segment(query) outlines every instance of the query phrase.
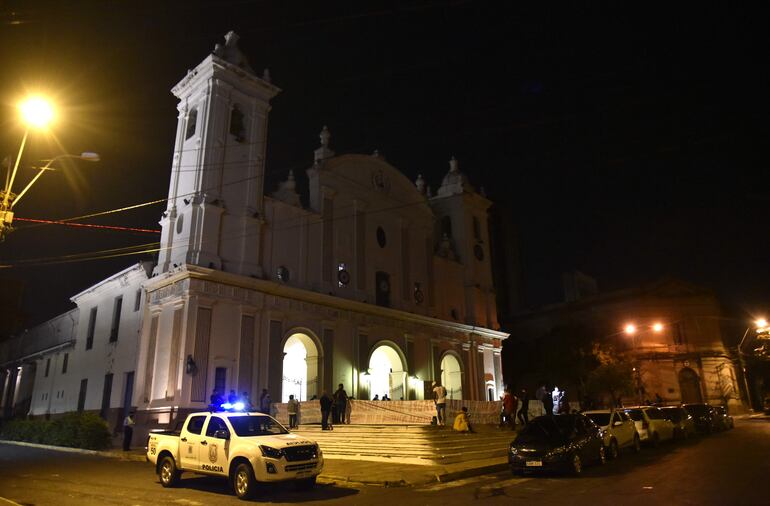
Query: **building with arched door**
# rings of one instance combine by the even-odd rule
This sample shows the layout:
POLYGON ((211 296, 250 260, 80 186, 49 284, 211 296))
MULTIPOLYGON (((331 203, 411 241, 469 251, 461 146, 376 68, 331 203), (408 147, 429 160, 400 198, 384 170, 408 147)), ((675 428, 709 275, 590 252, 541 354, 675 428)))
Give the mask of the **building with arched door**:
MULTIPOLYGON (((568 301, 518 315, 517 321, 507 327, 520 349, 527 354, 536 349, 543 353, 568 353, 565 347, 577 348, 582 345, 589 355, 594 345, 600 345, 614 353, 633 367, 633 391, 623 395, 623 401, 627 404, 656 400, 656 394, 667 403, 708 402, 712 404, 726 404, 732 408, 742 410, 738 371, 724 341, 723 316, 715 295, 707 289, 676 279, 664 279, 653 283, 621 290, 596 293, 594 281, 592 289, 580 294, 574 288, 566 290, 568 301), (630 325, 634 332, 625 330, 630 325)), ((531 360, 519 366, 520 379, 516 377, 517 370, 510 371, 517 383, 533 384, 543 378, 566 390, 572 401, 583 400, 578 382, 569 383, 554 370, 537 369, 538 361, 531 360)))
MULTIPOLYGON (((335 390, 339 383, 355 398, 423 399, 431 395, 431 382, 445 382, 452 398, 485 400, 490 381, 498 397, 502 392, 501 343, 508 335, 499 330, 491 270, 488 213, 491 202, 473 187, 453 157, 434 194, 422 176, 408 177, 379 154, 335 154, 328 128, 321 129, 317 150, 308 150, 304 175, 286 169, 279 184, 265 188, 266 135, 272 99, 282 91, 265 75, 258 75, 241 53, 233 33, 172 89, 179 102, 167 206, 159 220, 162 228, 158 260, 148 279, 131 278, 122 290, 141 290, 140 318, 122 330, 139 337, 131 353, 133 400, 141 424, 152 426, 206 407, 212 393, 248 392, 254 404, 264 388, 277 403, 293 395, 302 401, 335 390), (299 195, 297 178, 306 178, 307 194, 299 195)), ((110 316, 99 310, 94 334, 87 319, 95 307, 108 304, 95 295, 77 301, 83 326, 79 331, 101 341, 110 316)), ((71 353, 88 357, 85 375, 104 376, 109 350, 93 352, 78 338, 71 353)), ((99 393, 90 379, 83 394, 87 407, 98 404, 99 393)), ((45 413, 44 406, 33 401, 33 413, 45 413)))

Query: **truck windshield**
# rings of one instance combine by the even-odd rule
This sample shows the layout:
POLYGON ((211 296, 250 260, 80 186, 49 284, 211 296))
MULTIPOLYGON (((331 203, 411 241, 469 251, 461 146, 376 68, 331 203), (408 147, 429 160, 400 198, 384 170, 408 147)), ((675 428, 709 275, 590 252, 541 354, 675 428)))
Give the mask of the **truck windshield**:
POLYGON ((229 416, 228 418, 236 434, 241 437, 246 437, 272 435, 287 434, 288 432, 282 425, 273 419, 267 416, 258 416, 244 414, 237 416, 229 416))

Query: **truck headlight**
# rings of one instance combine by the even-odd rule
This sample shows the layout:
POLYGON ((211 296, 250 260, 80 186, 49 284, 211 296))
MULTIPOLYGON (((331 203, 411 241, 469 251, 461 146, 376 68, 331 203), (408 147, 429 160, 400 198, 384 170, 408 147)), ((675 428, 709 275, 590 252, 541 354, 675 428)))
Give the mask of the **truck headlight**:
POLYGON ((276 459, 280 459, 284 455, 283 450, 274 448, 264 445, 260 445, 259 447, 263 456, 276 459))

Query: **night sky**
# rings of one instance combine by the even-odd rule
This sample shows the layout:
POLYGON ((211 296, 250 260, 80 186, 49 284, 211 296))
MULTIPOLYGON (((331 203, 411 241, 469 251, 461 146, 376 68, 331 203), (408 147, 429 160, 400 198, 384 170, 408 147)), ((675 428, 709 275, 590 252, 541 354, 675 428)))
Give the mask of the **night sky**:
MULTIPOLYGON (((167 195, 177 110, 170 88, 205 57, 231 28, 241 36, 241 47, 258 73, 268 66, 274 83, 284 90, 274 101, 270 119, 266 191, 271 192, 291 167, 303 185, 321 127, 328 124, 337 153, 378 151, 412 180, 421 172, 435 191, 454 154, 471 181, 512 214, 521 253, 523 306, 528 307, 561 300, 561 272, 577 269, 596 278, 602 291, 674 276, 714 289, 729 311, 758 314, 769 306, 770 182, 767 148, 770 127, 766 17, 762 13, 703 6, 672 11, 671 3, 646 3, 623 8, 581 5, 539 7, 516 2, 446 1, 403 2, 129 1, 0 1, 1 115, 0 156, 16 155, 22 135, 13 106, 26 91, 47 91, 63 107, 54 140, 32 136, 22 166, 65 152, 98 151, 104 160, 98 164, 81 163, 44 176, 16 209, 18 217, 60 219, 161 199, 167 195)), ((23 308, 29 326, 70 308, 68 297, 139 260, 140 256, 62 264, 17 266, 18 262, 44 258, 56 261, 77 253, 97 252, 158 240, 152 235, 55 226, 29 227, 21 223, 0 247, 0 263, 15 266, 0 270, 0 279, 20 279, 26 283, 23 308)), ((87 223, 156 228, 164 204, 93 218, 87 223)), ((18 178, 27 180, 34 172, 25 168, 18 178)))

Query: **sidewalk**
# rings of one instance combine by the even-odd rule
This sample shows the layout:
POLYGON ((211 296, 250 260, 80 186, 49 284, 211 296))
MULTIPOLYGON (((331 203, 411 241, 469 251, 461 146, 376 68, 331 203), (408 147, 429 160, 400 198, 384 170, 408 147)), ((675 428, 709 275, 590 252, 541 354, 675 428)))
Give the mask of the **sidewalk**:
MULTIPOLYGON (((440 466, 424 466, 393 463, 342 459, 325 459, 324 469, 319 478, 320 483, 345 482, 377 486, 396 487, 417 486, 435 482, 446 482, 501 471, 507 468, 506 458, 501 457, 440 466)), ((127 452, 117 449, 102 451, 88 450, 22 442, 0 440, 1 443, 67 452, 95 455, 129 461, 146 462, 146 455, 144 449, 136 448, 127 452)))

